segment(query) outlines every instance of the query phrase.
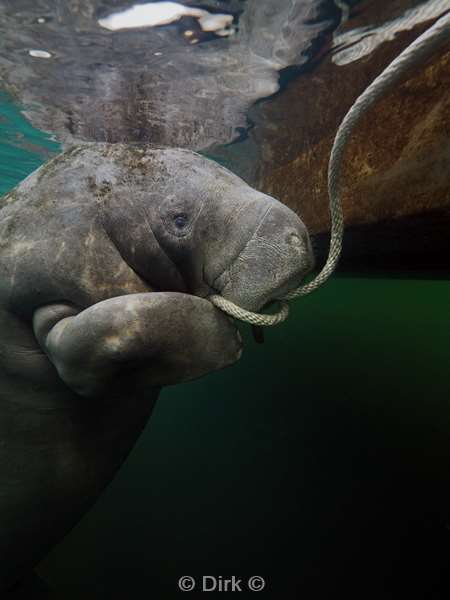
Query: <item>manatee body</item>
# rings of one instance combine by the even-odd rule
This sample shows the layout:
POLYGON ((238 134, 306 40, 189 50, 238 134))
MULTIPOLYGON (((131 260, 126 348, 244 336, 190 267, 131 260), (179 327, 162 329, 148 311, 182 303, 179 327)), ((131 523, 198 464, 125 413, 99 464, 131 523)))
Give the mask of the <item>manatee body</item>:
POLYGON ((91 506, 123 462, 147 422, 161 386, 186 381, 234 363, 241 354, 241 341, 232 321, 205 299, 216 292, 246 308, 255 310, 299 284, 313 262, 307 230, 295 214, 274 199, 256 191, 222 167, 190 151, 135 145, 94 143, 73 148, 37 170, 2 201, 0 223, 0 589, 8 589, 23 577, 76 523, 91 506))

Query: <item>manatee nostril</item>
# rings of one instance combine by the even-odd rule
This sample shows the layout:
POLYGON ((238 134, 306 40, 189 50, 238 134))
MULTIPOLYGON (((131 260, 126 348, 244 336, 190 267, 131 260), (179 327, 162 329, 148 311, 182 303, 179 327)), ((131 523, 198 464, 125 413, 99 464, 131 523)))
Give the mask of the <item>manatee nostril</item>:
POLYGON ((315 259, 313 250, 310 238, 306 230, 299 233, 297 232, 291 232, 286 236, 286 240, 289 245, 293 250, 298 252, 301 258, 304 262, 306 269, 310 270, 314 267, 315 263, 315 259))
POLYGON ((293 246, 294 248, 300 252, 305 252, 306 249, 307 251, 308 245, 307 236, 303 236, 301 237, 296 233, 290 233, 287 237, 287 241, 289 245, 293 246))
POLYGON ((294 246, 298 246, 299 248, 302 244, 301 245, 301 241, 298 235, 294 233, 290 233, 289 235, 288 233, 287 239, 288 243, 294 246))

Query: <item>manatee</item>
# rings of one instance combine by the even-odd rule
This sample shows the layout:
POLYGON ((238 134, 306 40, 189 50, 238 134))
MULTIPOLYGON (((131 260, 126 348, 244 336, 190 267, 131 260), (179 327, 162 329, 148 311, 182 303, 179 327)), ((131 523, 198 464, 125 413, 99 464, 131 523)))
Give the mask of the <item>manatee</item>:
POLYGON ((147 422, 162 386, 184 382, 232 364, 241 356, 242 343, 234 322, 207 301, 210 294, 220 294, 246 309, 257 310, 298 285, 312 266, 313 258, 307 230, 299 218, 280 202, 249 187, 244 181, 216 163, 188 150, 129 144, 88 143, 71 148, 33 173, 5 198, 0 212, 0 531, 0 589, 5 590, 18 583, 75 524, 92 505, 124 461, 147 422))

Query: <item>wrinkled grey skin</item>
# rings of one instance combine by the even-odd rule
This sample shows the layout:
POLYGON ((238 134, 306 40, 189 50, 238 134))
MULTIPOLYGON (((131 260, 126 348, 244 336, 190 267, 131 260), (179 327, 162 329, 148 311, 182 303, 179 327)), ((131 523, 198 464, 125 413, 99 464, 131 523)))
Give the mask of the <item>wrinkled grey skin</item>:
POLYGON ((9 588, 42 558, 78 521, 120 467, 145 425, 161 387, 195 378, 234 363, 241 354, 241 341, 231 320, 204 298, 217 291, 245 308, 256 309, 298 284, 313 262, 307 231, 295 214, 272 198, 257 192, 225 169, 190 151, 127 145, 89 144, 69 150, 34 173, 4 199, 0 220, 0 589, 9 588))

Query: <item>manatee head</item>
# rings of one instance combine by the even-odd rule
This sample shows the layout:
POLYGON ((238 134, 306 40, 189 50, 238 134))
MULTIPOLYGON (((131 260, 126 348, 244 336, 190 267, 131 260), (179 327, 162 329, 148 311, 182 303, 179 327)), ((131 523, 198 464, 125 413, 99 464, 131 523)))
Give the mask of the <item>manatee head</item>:
POLYGON ((167 171, 173 174, 152 220, 153 231, 161 247, 178 267, 191 293, 202 296, 217 293, 246 309, 258 310, 273 299, 281 298, 288 291, 298 286, 314 264, 311 242, 306 227, 296 214, 277 200, 252 188, 241 179, 216 163, 192 152, 177 150, 166 150, 167 171))
POLYGON ((108 190, 104 202, 104 226, 128 264, 156 289, 162 291, 181 291, 204 297, 216 293, 246 309, 257 310, 300 284, 305 275, 313 266, 313 254, 307 229, 296 214, 277 200, 252 188, 241 179, 215 162, 189 150, 122 144, 93 144, 81 155, 84 165, 88 162, 97 186, 108 190))

